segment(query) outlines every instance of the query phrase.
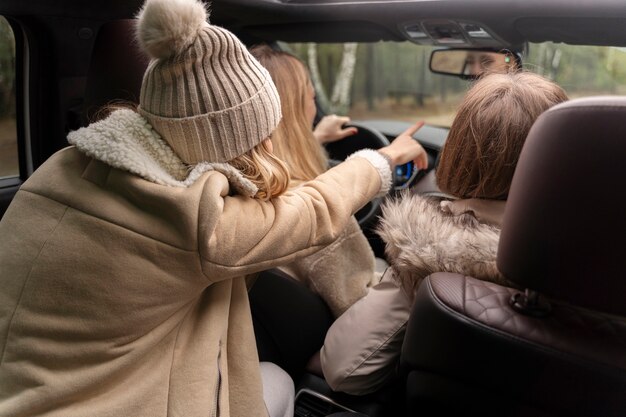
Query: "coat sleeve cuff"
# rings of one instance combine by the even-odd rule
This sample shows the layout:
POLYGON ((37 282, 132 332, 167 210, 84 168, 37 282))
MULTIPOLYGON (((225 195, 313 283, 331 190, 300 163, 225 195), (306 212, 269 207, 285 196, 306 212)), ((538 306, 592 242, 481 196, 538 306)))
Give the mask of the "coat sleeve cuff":
POLYGON ((363 149, 352 154, 345 160, 347 161, 354 158, 360 157, 365 159, 372 164, 379 174, 381 181, 381 188, 375 197, 378 198, 383 197, 388 193, 391 188, 392 182, 392 169, 390 161, 380 153, 371 149, 363 149))

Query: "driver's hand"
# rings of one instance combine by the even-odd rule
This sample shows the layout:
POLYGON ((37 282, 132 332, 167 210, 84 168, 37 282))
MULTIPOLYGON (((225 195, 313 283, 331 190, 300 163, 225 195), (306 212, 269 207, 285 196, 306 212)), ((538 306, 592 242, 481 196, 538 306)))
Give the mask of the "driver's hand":
POLYGON ((418 169, 424 169, 428 168, 428 157, 426 152, 422 146, 412 136, 425 124, 422 120, 409 128, 393 140, 391 144, 378 150, 380 152, 389 157, 393 166, 400 165, 413 161, 418 169))
POLYGON ((320 144, 324 144, 334 142, 357 133, 357 129, 353 127, 343 128, 343 125, 347 124, 351 121, 349 117, 338 116, 333 114, 325 116, 318 123, 313 131, 314 136, 320 144))

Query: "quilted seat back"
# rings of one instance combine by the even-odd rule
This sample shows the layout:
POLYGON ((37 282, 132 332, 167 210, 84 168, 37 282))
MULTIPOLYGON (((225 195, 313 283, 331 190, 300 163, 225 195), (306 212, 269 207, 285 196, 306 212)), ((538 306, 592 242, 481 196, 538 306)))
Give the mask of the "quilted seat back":
POLYGON ((597 97, 570 101, 554 107, 543 114, 531 129, 517 166, 507 204, 498 253, 498 268, 510 280, 526 290, 520 291, 457 274, 437 273, 426 278, 418 290, 406 333, 401 362, 407 373, 407 398, 410 415, 440 415, 449 414, 491 416, 626 416, 626 202, 626 97, 597 97))

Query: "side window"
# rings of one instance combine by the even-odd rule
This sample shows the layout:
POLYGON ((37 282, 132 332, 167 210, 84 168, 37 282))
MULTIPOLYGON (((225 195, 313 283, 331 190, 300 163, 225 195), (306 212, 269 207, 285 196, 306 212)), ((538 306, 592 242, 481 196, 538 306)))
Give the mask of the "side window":
POLYGON ((6 19, 0 16, 0 179, 19 176, 16 118, 16 100, 15 77, 16 73, 15 40, 12 29, 6 19))

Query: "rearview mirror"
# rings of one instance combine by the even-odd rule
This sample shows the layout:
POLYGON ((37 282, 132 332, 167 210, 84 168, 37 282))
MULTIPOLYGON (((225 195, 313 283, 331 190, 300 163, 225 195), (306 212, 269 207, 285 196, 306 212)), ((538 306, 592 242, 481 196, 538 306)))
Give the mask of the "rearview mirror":
POLYGON ((429 67, 432 72, 440 74, 459 76, 465 78, 476 78, 488 72, 505 73, 519 66, 518 58, 512 53, 508 51, 499 52, 473 49, 440 49, 432 52, 429 67))

